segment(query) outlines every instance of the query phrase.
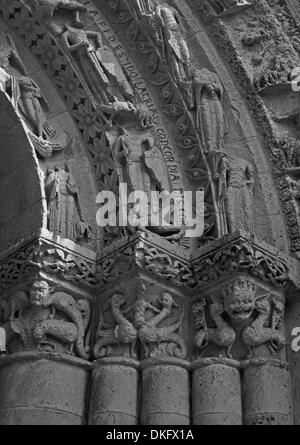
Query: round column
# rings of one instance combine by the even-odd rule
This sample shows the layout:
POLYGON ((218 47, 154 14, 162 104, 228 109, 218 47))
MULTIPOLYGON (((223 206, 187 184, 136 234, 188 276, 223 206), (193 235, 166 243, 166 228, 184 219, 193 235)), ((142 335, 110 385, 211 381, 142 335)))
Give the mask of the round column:
POLYGON ((138 401, 139 363, 134 360, 123 358, 106 358, 95 361, 92 377, 92 384, 90 398, 89 425, 136 425, 138 422, 138 401))
POLYGON ((74 357, 57 354, 39 353, 19 353, 0 359, 0 425, 80 425, 85 423, 86 407, 90 364, 74 357))
POLYGON ((240 363, 233 360, 213 358, 211 359, 201 359, 196 361, 192 364, 193 374, 192 392, 193 408, 193 425, 242 425, 242 413, 241 382, 239 369, 240 363))
POLYGON ((142 362, 142 399, 141 424, 146 425, 190 425, 190 402, 189 379, 189 363, 183 360, 171 359, 163 360, 149 359, 142 362))
POLYGON ((279 360, 257 359, 253 359, 243 363, 243 381, 242 385, 243 393, 244 417, 244 421, 246 425, 293 425, 292 391, 291 384, 291 379, 288 364, 279 360))

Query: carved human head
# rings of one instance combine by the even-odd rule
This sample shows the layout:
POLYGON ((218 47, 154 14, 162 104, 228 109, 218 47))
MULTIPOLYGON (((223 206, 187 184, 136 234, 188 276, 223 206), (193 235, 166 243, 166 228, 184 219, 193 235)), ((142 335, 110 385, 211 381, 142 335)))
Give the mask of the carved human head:
POLYGON ((256 293, 257 288, 255 284, 243 278, 237 279, 223 289, 224 306, 227 313, 233 320, 241 322, 249 319, 255 309, 256 293))
POLYGON ((178 307, 177 303, 175 302, 173 297, 170 293, 166 292, 164 292, 161 296, 161 297, 160 301, 163 307, 169 309, 167 308, 178 307))
POLYGON ((33 305, 37 306, 41 306, 45 304, 49 295, 50 289, 50 287, 46 281, 35 280, 32 284, 30 290, 29 295, 30 301, 33 305))

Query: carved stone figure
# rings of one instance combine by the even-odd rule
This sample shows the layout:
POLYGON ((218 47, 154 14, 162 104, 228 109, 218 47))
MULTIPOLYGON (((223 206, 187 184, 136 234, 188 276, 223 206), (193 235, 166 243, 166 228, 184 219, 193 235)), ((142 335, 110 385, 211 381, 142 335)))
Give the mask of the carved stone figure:
POLYGON ((272 353, 278 352, 285 344, 285 337, 284 333, 280 331, 284 316, 284 303, 275 299, 275 297, 272 302, 270 300, 270 294, 256 300, 255 308, 258 314, 254 322, 244 330, 242 336, 244 343, 249 349, 249 357, 253 357, 253 348, 262 344, 267 343, 269 348, 272 353), (271 303, 273 304, 274 308, 272 309, 271 303), (272 326, 267 327, 268 324, 272 326), (270 321, 270 315, 271 317, 271 324, 270 321))
POLYGON ((245 279, 241 278, 235 280, 230 284, 224 287, 222 293, 224 303, 224 307, 227 313, 232 320, 236 322, 244 322, 245 320, 249 320, 255 308, 256 300, 257 286, 251 282, 245 279))
POLYGON ((0 89, 8 94, 15 108, 20 115, 28 130, 28 134, 37 152, 44 158, 50 157, 56 151, 61 151, 67 147, 69 143, 67 133, 53 127, 48 120, 49 114, 49 108, 46 100, 40 88, 28 74, 26 69, 19 55, 13 40, 8 34, 3 36, 3 31, 0 35, 0 89))
MULTIPOLYGON (((171 190, 170 180, 168 169, 164 158, 160 149, 156 144, 155 136, 148 130, 152 125, 151 115, 145 106, 141 105, 136 106, 129 102, 124 102, 116 101, 109 105, 104 105, 97 107, 100 112, 105 113, 104 117, 108 123, 108 127, 113 129, 117 128, 121 135, 116 138, 114 133, 107 132, 107 136, 113 151, 116 162, 119 167, 120 181, 128 185, 129 192, 140 191, 144 191, 148 196, 148 202, 151 203, 151 210, 157 213, 159 212, 159 201, 152 192, 166 193, 166 196, 171 190)), ((154 227, 153 231, 171 238, 176 237, 182 228, 170 228, 165 232, 163 227, 154 227)), ((150 209, 145 211, 150 215, 150 209)), ((170 220, 172 222, 172 214, 170 220)))
POLYGON ((206 349, 209 345, 210 341, 209 336, 209 329, 207 323, 205 311, 206 304, 206 300, 200 300, 193 304, 192 309, 193 316, 196 333, 195 332, 194 343, 195 347, 201 350, 206 349))
POLYGON ((156 11, 157 5, 156 0, 125 0, 128 7, 132 12, 140 21, 145 30, 147 28, 147 34, 153 41, 156 46, 161 50, 163 43, 163 38, 161 26, 161 19, 157 16, 156 11))
POLYGON ((191 59, 191 55, 186 42, 183 36, 182 28, 180 22, 180 18, 177 10, 166 3, 161 4, 163 5, 158 5, 156 9, 156 14, 161 23, 162 40, 164 43, 164 57, 172 68, 174 79, 180 86, 187 81, 191 80, 192 74, 191 70, 192 66, 191 59))
POLYGON ((210 327, 207 322, 207 314, 205 310, 207 302, 203 299, 194 303, 193 308, 194 321, 196 331, 194 339, 194 346, 203 353, 212 344, 219 346, 226 349, 226 355, 232 359, 232 349, 238 337, 248 350, 248 357, 253 357, 253 349, 266 343, 272 354, 279 351, 285 345, 285 337, 281 330, 284 313, 284 302, 275 297, 272 298, 270 294, 257 296, 257 286, 251 282, 244 278, 237 278, 231 283, 225 286, 222 290, 221 299, 217 302, 213 301, 210 305, 210 315, 217 328, 210 327))
POLYGON ((130 129, 135 132, 138 130, 147 130, 153 126, 152 119, 149 111, 145 105, 141 104, 134 105, 129 101, 124 101, 116 100, 109 104, 100 104, 97 108, 100 113, 103 113, 109 117, 104 119, 107 120, 108 129, 117 128, 122 129, 126 128, 130 129))
POLYGON ((128 185, 129 192, 139 191, 143 191, 148 194, 149 202, 151 202, 151 192, 169 190, 169 177, 162 154, 155 143, 155 139, 150 131, 148 130, 151 126, 151 119, 148 110, 143 106, 136 106, 128 102, 123 102, 117 101, 107 106, 104 105, 97 108, 109 116, 108 125, 111 127, 115 126, 119 129, 120 135, 116 137, 113 135, 108 134, 108 138, 112 147, 115 159, 120 167, 121 176, 120 181, 128 185))
POLYGON ((36 16, 38 20, 46 26, 55 34, 59 34, 61 31, 60 26, 54 23, 54 13, 59 10, 67 11, 72 21, 72 25, 78 28, 83 28, 83 23, 81 22, 80 15, 81 13, 86 11, 86 7, 80 3, 76 1, 72 0, 31 0, 33 7, 36 12, 36 16))
POLYGON ((118 293, 113 296, 110 301, 111 312, 114 320, 117 324, 114 328, 106 328, 104 321, 101 317, 97 333, 97 340, 94 349, 94 355, 96 359, 104 357, 111 356, 114 354, 113 346, 130 345, 130 357, 136 357, 136 346, 138 342, 142 345, 145 357, 155 357, 160 355, 174 356, 180 358, 185 358, 187 354, 187 350, 184 341, 178 333, 182 326, 184 314, 182 307, 181 313, 176 317, 176 321, 169 326, 160 326, 164 321, 166 324, 170 317, 174 318, 173 309, 178 307, 172 296, 168 293, 163 293, 159 301, 160 309, 147 301, 145 297, 145 287, 143 286, 135 302, 126 308, 126 299, 123 295, 118 293), (130 312, 134 315, 129 316, 130 312))
POLYGON ((196 127, 201 136, 204 152, 207 154, 213 151, 222 150, 223 146, 225 131, 225 119, 222 102, 223 100, 223 87, 217 75, 204 68, 200 70, 195 70, 194 79, 194 90, 196 113, 196 127))
MULTIPOLYGON (((161 199, 167 199, 171 190, 170 177, 166 162, 153 134, 149 129, 153 126, 150 112, 145 105, 140 104, 134 105, 130 102, 115 101, 109 105, 102 105, 98 106, 98 111, 103 114, 103 119, 107 122, 107 126, 109 130, 106 135, 114 155, 114 159, 118 167, 119 181, 128 185, 128 192, 135 192, 144 191, 148 196, 148 203, 151 203, 151 209, 147 208, 143 214, 150 216, 159 212, 159 193, 161 199)), ((164 215, 169 227, 163 227, 159 225, 152 226, 150 230, 162 236, 171 241, 178 241, 184 234, 186 230, 182 226, 178 227, 173 224, 174 218, 174 209, 172 208, 170 216, 166 211, 164 215)), ((130 213, 132 220, 136 224, 134 210, 130 213)), ((141 226, 138 230, 145 230, 145 226, 141 226)), ((137 229, 130 226, 130 230, 137 229)))
POLYGON ((85 30, 80 30, 67 26, 61 36, 62 45, 69 54, 77 68, 79 74, 85 83, 91 94, 98 104, 108 104, 116 99, 131 99, 134 95, 132 90, 116 58, 111 50, 104 45, 100 32, 85 30))
POLYGON ((19 91, 16 100, 20 111, 28 123, 34 134, 36 134, 38 138, 43 138, 44 132, 44 128, 47 121, 47 115, 49 110, 47 102, 38 86, 30 77, 26 76, 20 76, 16 81, 19 91))
POLYGON ((36 150, 42 157, 47 158, 52 156, 53 152, 62 151, 71 143, 66 132, 62 132, 53 127, 48 120, 49 112, 48 104, 42 92, 37 84, 28 76, 22 76, 20 77, 12 78, 12 84, 13 100, 29 131, 29 135, 36 150))
POLYGON ((145 357, 154 357, 159 355, 163 352, 170 356, 174 356, 178 358, 185 358, 187 354, 187 349, 184 341, 178 333, 182 326, 184 315, 184 309, 182 308, 180 313, 176 318, 178 319, 170 326, 161 326, 162 322, 167 321, 172 313, 172 309, 178 307, 171 294, 164 292, 160 299, 161 310, 146 302, 143 290, 139 295, 136 301, 135 306, 134 324, 138 329, 138 337, 143 346, 145 357), (156 315, 150 319, 147 315, 148 310, 156 315), (162 348, 165 343, 166 347, 162 348))
POLYGON ((108 93, 109 80, 104 70, 101 60, 101 56, 99 50, 103 45, 102 39, 100 33, 93 31, 78 30, 78 29, 67 26, 64 32, 61 36, 62 45, 69 53, 91 93, 99 103, 105 103, 109 102, 108 93))
POLYGON ((76 242, 85 238, 89 241, 91 234, 91 227, 86 223, 79 197, 79 191, 75 180, 70 172, 57 167, 54 171, 48 171, 48 175, 46 181, 46 190, 48 206, 48 229, 56 235, 65 238, 72 240, 76 242))
POLYGON ((241 158, 228 156, 227 171, 227 185, 226 204, 228 228, 229 232, 231 233, 241 229, 255 234, 254 223, 253 191, 255 183, 253 167, 251 163, 241 158))
POLYGON ((155 138, 150 134, 149 137, 145 144, 145 150, 143 155, 145 164, 148 171, 152 179, 156 186, 156 190, 170 192, 170 186, 169 173, 166 164, 165 160, 159 148, 155 143, 155 138))
POLYGON ((193 306, 193 312, 196 331, 194 342, 195 347, 201 351, 203 351, 212 343, 226 349, 226 353, 228 357, 232 357, 231 351, 237 336, 234 330, 225 320, 223 316, 225 312, 225 308, 223 304, 217 303, 211 304, 210 308, 211 316, 217 328, 209 328, 207 324, 205 310, 205 301, 198 301, 193 306))
POLYGON ((125 130, 123 135, 119 137, 114 148, 115 153, 117 153, 119 161, 124 167, 124 178, 131 191, 145 191, 151 198, 151 191, 161 191, 165 190, 169 191, 168 175, 166 171, 164 159, 158 147, 155 146, 155 138, 150 134, 145 134, 135 135, 125 130))
MULTIPOLYGON (((170 184, 169 173, 164 158, 158 146, 156 146, 155 139, 151 133, 139 132, 141 133, 124 130, 124 134, 118 138, 114 147, 114 151, 117 156, 118 162, 121 165, 123 173, 122 181, 127 184, 130 192, 139 191, 145 192, 148 196, 147 209, 146 207, 142 215, 148 215, 148 222, 152 215, 160 213, 160 202, 157 193, 166 192, 166 198, 171 188, 170 184)), ((168 239, 172 240, 184 235, 181 231, 182 227, 162 227, 161 225, 153 226, 150 224, 148 229, 168 239)), ((174 214, 168 215, 171 225, 174 218, 174 214)), ((139 228, 143 231, 143 226, 139 228)), ((134 221, 134 213, 132 217, 134 221)))
POLYGON ((88 349, 85 345, 85 341, 86 329, 89 323, 90 317, 90 310, 87 302, 76 302, 74 298, 64 292, 59 292, 52 294, 48 282, 37 280, 32 283, 28 294, 25 292, 19 292, 12 296, 10 303, 9 317, 2 326, 6 330, 8 347, 13 352, 21 347, 26 350, 43 350, 56 352, 58 347, 61 352, 73 354, 75 349, 78 356, 84 359, 88 359, 88 349), (84 314, 82 311, 83 304, 85 308, 84 314))
POLYGON ((122 312, 122 307, 127 303, 123 294, 115 294, 111 299, 111 311, 114 319, 117 323, 116 327, 112 329, 103 329, 103 320, 101 320, 97 331, 97 340, 94 349, 94 356, 97 360, 102 357, 110 356, 114 353, 112 347, 115 345, 130 345, 130 356, 135 358, 136 351, 135 351, 137 339, 137 329, 125 316, 122 312))

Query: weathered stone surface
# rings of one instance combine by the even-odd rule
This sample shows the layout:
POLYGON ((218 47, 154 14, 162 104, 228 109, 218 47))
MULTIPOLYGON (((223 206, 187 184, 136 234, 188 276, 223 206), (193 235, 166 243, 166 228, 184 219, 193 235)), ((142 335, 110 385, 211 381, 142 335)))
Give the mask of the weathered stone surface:
POLYGON ((142 363, 142 402, 141 423, 144 425, 190 425, 190 412, 189 375, 186 367, 186 363, 163 361, 148 360, 142 363))
POLYGON ((0 368, 0 380, 2 389, 0 393, 0 425, 81 425, 85 423, 87 405, 89 366, 87 362, 69 357, 51 354, 39 353, 20 353, 1 359, 0 368))
POLYGON ((89 425, 136 425, 138 422, 138 403, 139 363, 132 360, 120 359, 103 359, 95 362, 92 377, 91 395, 89 411, 89 425))
POLYGON ((83 0, 13 0, 0 2, 0 424, 181 425, 292 424, 295 405, 295 423, 299 423, 300 401, 298 387, 300 359, 292 337, 299 324, 300 204, 299 85, 296 67, 300 64, 299 8, 295 0, 167 0, 83 0), (101 213, 101 192, 113 193, 118 202, 121 194, 121 184, 126 184, 128 194, 142 192, 148 201, 131 204, 128 223, 103 227, 98 223, 102 216, 117 220, 124 218, 124 201, 119 202, 114 212, 101 213), (179 193, 204 191, 204 233, 191 237, 191 215, 182 211, 178 222, 179 193), (161 209, 165 213, 160 221, 149 221, 149 216, 157 218, 161 209), (177 195, 169 206, 166 198, 173 193, 177 195), (159 194, 164 197, 160 210, 159 194), (146 219, 138 221, 141 212, 146 219))
POLYGON ((246 425, 291 425, 294 423, 293 414, 293 404, 291 394, 291 380, 288 365, 284 362, 274 361, 255 360, 249 362, 244 365, 242 386, 244 411, 244 420, 246 425))
POLYGON ((218 359, 206 359, 197 361, 192 364, 193 372, 192 400, 193 404, 193 425, 242 425, 242 399, 239 363, 234 361, 218 359))

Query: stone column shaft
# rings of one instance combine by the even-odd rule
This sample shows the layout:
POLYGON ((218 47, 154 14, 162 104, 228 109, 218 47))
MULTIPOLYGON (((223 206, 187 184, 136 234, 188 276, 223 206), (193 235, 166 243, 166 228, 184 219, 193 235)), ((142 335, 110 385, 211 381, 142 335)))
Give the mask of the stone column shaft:
POLYGON ((294 423, 293 418, 292 397, 291 378, 287 362, 282 362, 278 360, 258 359, 254 359, 243 363, 243 379, 242 383, 244 412, 244 423, 247 425, 291 425, 294 423))
POLYGON ((142 364, 142 402, 141 423, 144 425, 190 425, 190 399, 188 363, 182 360, 171 359, 165 360, 147 359, 142 364))
POLYGON ((101 359, 95 362, 93 371, 89 416, 89 425, 136 425, 138 422, 138 403, 139 363, 131 359, 113 358, 101 359))
POLYGON ((242 406, 241 391, 239 367, 239 363, 232 360, 220 359, 200 359, 192 364, 193 372, 193 425, 242 425, 242 406))
POLYGON ((58 354, 38 353, 17 353, 0 360, 0 425, 81 425, 86 423, 86 414, 90 363, 79 359, 58 354))

